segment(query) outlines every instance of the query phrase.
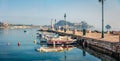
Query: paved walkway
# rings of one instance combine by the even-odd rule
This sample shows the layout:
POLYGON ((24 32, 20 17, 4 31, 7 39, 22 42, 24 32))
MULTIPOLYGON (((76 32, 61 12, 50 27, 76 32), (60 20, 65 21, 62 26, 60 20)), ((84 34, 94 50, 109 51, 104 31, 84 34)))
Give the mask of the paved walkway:
MULTIPOLYGON (((105 38, 101 38, 101 33, 86 33, 86 35, 84 36, 81 34, 83 33, 79 31, 78 33, 78 30, 75 34, 75 35, 79 35, 84 37, 93 38, 94 39, 101 40, 109 42, 119 42, 119 35, 106 34, 105 32, 104 37, 105 38)), ((74 32, 70 31, 67 31, 68 34, 72 34, 74 32)), ((63 31, 57 31, 60 32, 65 32, 63 31)))

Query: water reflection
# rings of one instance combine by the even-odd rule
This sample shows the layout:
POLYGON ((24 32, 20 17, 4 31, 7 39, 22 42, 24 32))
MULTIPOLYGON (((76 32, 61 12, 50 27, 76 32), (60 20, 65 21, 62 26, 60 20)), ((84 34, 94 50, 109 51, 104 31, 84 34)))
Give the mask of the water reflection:
POLYGON ((66 51, 64 51, 64 53, 65 61, 67 61, 66 51))
POLYGON ((86 56, 86 53, 83 49, 83 56, 86 56))
POLYGON ((5 29, 4 28, 0 28, 0 35, 3 35, 5 31, 5 29))
POLYGON ((100 61, 120 61, 116 59, 109 56, 105 54, 100 53, 97 51, 92 50, 94 49, 86 48, 82 48, 81 46, 77 46, 77 48, 81 49, 83 53, 83 56, 86 56, 86 52, 100 59, 102 60, 100 61))
MULTIPOLYGON (((109 61, 110 60, 110 61, 117 61, 116 59, 113 58, 104 54, 102 54, 93 50, 88 48, 86 42, 83 43, 83 46, 76 46, 76 45, 49 45, 47 44, 47 40, 43 38, 40 38, 40 41, 39 42, 37 42, 41 46, 35 49, 35 51, 37 51, 37 52, 63 52, 64 53, 64 61, 66 61, 68 60, 71 59, 69 58, 69 54, 67 54, 69 51, 73 50, 74 51, 75 51, 74 48, 79 48, 81 50, 81 54, 83 57, 88 57, 88 54, 90 54, 96 57, 101 59, 101 61, 106 61, 106 60, 109 61), (67 56, 68 55, 68 56, 67 56), (69 59, 68 58, 69 58, 69 59)), ((79 52, 76 52, 79 53, 79 52)), ((39 39, 39 38, 38 38, 39 39)), ((54 43, 53 43, 54 44, 54 43)))
POLYGON ((1 29, 0 32, 0 59, 2 61, 2 60, 5 61, 20 61, 18 60, 23 61, 100 61, 104 60, 102 61, 108 60, 108 59, 112 61, 112 60, 115 61, 111 58, 106 57, 102 54, 98 53, 93 50, 89 49, 84 49, 76 48, 76 46, 72 45, 59 45, 54 46, 50 45, 52 46, 47 45, 45 41, 40 42, 40 40, 38 39, 36 39, 36 29, 30 30, 32 29, 25 29, 27 30, 27 34, 26 32, 25 34, 23 29, 12 29, 4 30, 6 29, 1 29), (53 51, 51 50, 46 52, 42 51, 41 52, 34 49, 40 48, 43 47, 49 49, 53 49, 53 51), (20 47, 18 47, 18 42, 21 42, 20 47), (33 48, 35 47, 37 46, 37 48, 33 48))
MULTIPOLYGON (((63 58, 60 59, 63 59, 59 61, 67 61, 71 60, 71 58, 69 58, 69 54, 66 53, 69 52, 75 48, 75 46, 73 45, 57 45, 53 46, 55 45, 51 46, 53 45, 48 45, 44 42, 39 42, 41 43, 37 42, 39 46, 40 47, 35 48, 35 51, 42 53, 43 52, 51 53, 55 53, 56 52, 60 54, 63 53, 63 58), (68 56, 67 57, 67 55, 68 55, 68 56), (67 60, 67 59, 68 59, 69 60, 67 60)), ((57 58, 57 60, 58 60, 58 59, 57 58)))
POLYGON ((36 51, 41 52, 60 52, 69 51, 73 49, 75 47, 73 45, 61 46, 62 45, 56 46, 49 46, 41 45, 41 47, 35 49, 36 51))

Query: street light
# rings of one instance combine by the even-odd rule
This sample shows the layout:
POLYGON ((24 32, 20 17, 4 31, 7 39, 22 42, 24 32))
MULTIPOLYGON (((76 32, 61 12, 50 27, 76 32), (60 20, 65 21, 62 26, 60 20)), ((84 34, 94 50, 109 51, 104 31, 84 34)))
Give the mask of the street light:
POLYGON ((55 30, 57 30, 56 25, 56 20, 55 18, 55 22, 54 26, 55 30))
POLYGON ((53 27, 52 22, 53 19, 51 19, 51 31, 53 27))
POLYGON ((106 0, 100 0, 98 1, 102 3, 102 33, 101 37, 104 38, 104 1, 106 0))
POLYGON ((65 33, 67 29, 66 28, 67 28, 66 25, 67 25, 66 20, 66 12, 64 15, 65 25, 65 27, 64 31, 65 33))

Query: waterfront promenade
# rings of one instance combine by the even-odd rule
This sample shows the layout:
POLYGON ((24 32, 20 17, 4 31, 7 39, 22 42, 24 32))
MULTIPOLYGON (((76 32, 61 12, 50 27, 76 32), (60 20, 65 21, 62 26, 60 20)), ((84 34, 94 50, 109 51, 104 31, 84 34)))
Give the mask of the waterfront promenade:
MULTIPOLYGON (((82 36, 83 37, 95 39, 99 41, 102 40, 102 41, 111 42, 119 42, 119 35, 114 35, 106 33, 104 34, 104 38, 101 38, 101 33, 97 33, 87 32, 86 35, 83 36, 83 32, 79 31, 76 31, 74 35, 82 36)), ((73 34, 73 31, 69 31, 69 30, 65 33, 72 34, 73 34)), ((57 32, 63 32, 64 34, 64 31, 57 30, 59 31, 57 32)), ((55 31, 55 30, 54 29, 54 31, 55 31)))
MULTIPOLYGON (((116 43, 120 42, 120 35, 115 35, 108 33, 104 33, 104 38, 101 38, 101 33, 93 32, 86 32, 86 35, 83 36, 83 32, 81 31, 75 31, 75 32, 68 30, 65 32, 60 30, 56 30, 52 29, 52 31, 63 33, 69 34, 73 34, 79 36, 87 38, 95 39, 99 41, 103 41, 108 42, 116 43)), ((47 30, 45 31, 49 30, 46 28, 42 28, 42 30, 47 30)))

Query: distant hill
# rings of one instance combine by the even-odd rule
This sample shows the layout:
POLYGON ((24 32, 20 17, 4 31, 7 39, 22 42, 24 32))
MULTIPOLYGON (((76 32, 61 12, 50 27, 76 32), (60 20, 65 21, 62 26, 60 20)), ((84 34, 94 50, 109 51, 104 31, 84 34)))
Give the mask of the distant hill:
POLYGON ((73 26, 75 24, 68 21, 61 20, 54 25, 59 26, 64 26, 66 22, 66 25, 71 26, 73 26))
POLYGON ((88 29, 95 27, 91 25, 90 25, 86 22, 85 21, 81 21, 79 24, 78 22, 76 26, 76 23, 72 23, 68 21, 67 20, 67 24, 64 20, 61 20, 59 21, 55 24, 56 29, 57 28, 59 27, 57 26, 65 26, 65 22, 69 27, 73 27, 73 29, 79 29, 77 30, 88 29))

